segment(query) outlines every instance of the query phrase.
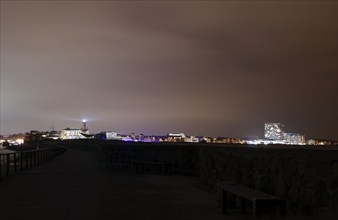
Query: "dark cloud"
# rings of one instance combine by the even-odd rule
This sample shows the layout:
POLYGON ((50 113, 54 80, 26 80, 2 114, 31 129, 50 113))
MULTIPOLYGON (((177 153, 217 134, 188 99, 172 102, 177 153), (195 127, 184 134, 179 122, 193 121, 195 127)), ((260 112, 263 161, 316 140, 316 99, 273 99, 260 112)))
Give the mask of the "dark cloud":
POLYGON ((337 104, 337 15, 335 1, 246 2, 218 1, 207 2, 199 1, 169 2, 139 1, 103 1, 99 2, 91 1, 1 1, 1 133, 10 133, 35 129, 46 130, 53 123, 59 129, 70 126, 80 126, 79 120, 84 116, 88 117, 91 131, 114 130, 122 132, 159 133, 174 131, 217 136, 262 136, 264 122, 274 121, 285 123, 290 131, 301 132, 313 137, 337 139, 337 104))

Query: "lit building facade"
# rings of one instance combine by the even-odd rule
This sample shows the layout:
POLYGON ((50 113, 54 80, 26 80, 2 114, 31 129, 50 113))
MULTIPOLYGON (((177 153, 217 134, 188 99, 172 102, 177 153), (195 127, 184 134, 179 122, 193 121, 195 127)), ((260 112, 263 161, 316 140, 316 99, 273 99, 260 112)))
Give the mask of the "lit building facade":
POLYGON ((286 144, 299 145, 304 145, 306 144, 305 135, 294 133, 284 133, 284 138, 286 142, 286 144))
POLYGON ((265 139, 272 140, 283 140, 284 138, 283 125, 280 123, 265 123, 265 139))
POLYGON ((63 140, 68 139, 79 139, 86 138, 83 134, 89 134, 88 130, 86 131, 81 130, 83 129, 71 128, 67 128, 62 130, 61 129, 60 138, 61 139, 63 140))
POLYGON ((185 142, 186 140, 186 135, 183 133, 168 133, 167 136, 166 141, 169 142, 185 142))
POLYGON ((95 139, 104 140, 122 140, 122 137, 117 134, 118 133, 111 131, 107 131, 109 132, 101 132, 95 135, 95 139))

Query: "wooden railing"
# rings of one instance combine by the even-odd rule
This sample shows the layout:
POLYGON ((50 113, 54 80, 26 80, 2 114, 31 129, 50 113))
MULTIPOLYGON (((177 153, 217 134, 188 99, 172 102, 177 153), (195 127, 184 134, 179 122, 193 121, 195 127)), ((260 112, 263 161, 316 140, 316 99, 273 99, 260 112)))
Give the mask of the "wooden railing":
POLYGON ((8 176, 16 173, 44 163, 53 158, 66 152, 66 148, 62 146, 54 146, 49 148, 41 149, 24 151, 20 151, 8 153, 0 153, 0 179, 6 176, 8 176))

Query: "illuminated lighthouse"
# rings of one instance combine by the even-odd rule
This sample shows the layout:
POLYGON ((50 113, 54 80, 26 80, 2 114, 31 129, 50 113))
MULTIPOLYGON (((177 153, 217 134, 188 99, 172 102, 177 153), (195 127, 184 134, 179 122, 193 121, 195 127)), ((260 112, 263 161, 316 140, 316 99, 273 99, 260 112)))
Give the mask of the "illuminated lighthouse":
POLYGON ((69 128, 69 127, 65 129, 61 130, 60 135, 60 139, 64 140, 65 139, 80 139, 89 138, 93 138, 93 134, 89 134, 88 128, 87 125, 87 119, 83 118, 85 119, 82 119, 82 123, 83 127, 81 128, 69 128))
POLYGON ((87 121, 86 119, 82 119, 83 128, 81 129, 84 131, 88 131, 87 124, 86 125, 87 121))

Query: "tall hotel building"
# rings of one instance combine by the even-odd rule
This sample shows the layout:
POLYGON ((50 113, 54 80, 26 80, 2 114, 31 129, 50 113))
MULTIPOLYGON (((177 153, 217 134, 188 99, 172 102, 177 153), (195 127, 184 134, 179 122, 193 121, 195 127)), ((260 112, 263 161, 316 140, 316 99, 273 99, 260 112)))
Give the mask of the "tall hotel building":
POLYGON ((284 138, 287 144, 303 145, 306 144, 305 135, 301 134, 293 133, 284 133, 284 138))
POLYGON ((270 140, 282 140, 284 139, 284 135, 283 126, 281 123, 265 123, 265 139, 270 140))

